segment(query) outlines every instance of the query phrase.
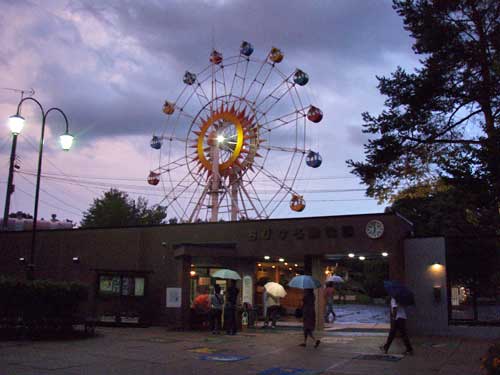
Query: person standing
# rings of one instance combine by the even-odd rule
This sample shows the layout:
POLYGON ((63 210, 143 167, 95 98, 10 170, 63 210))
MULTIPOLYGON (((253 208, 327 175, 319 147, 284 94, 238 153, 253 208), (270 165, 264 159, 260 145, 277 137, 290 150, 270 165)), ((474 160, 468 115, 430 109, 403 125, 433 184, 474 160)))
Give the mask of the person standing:
POLYGON ((304 289, 303 306, 303 322, 304 342, 300 346, 306 347, 308 335, 315 342, 314 347, 317 348, 320 343, 320 340, 314 337, 313 332, 315 329, 316 316, 315 309, 315 298, 313 289, 304 289))
POLYGON ((325 318, 325 323, 329 323, 329 316, 331 312, 334 321, 336 319, 336 315, 334 309, 333 310, 334 302, 334 298, 335 290, 333 286, 333 282, 326 282, 326 287, 323 292, 324 297, 325 301, 325 306, 326 310, 324 320, 325 318))
POLYGON ((225 310, 224 316, 226 328, 226 333, 229 335, 235 335, 237 331, 237 320, 236 318, 237 300, 239 292, 238 288, 236 288, 236 280, 230 280, 230 285, 227 289, 227 293, 225 307, 224 312, 225 310))
POLYGON ((269 320, 271 320, 273 329, 276 328, 276 323, 280 308, 280 301, 279 297, 275 297, 266 291, 264 293, 265 306, 266 310, 265 320, 263 328, 267 328, 269 324, 269 320))
POLYGON ((224 298, 221 294, 221 289, 220 285, 216 284, 214 288, 214 293, 210 297, 210 309, 211 325, 211 329, 213 334, 220 334, 221 325, 222 317, 222 311, 224 303, 224 298))
POLYGON ((380 348, 386 355, 397 333, 400 332, 401 336, 406 347, 406 351, 402 354, 413 354, 413 350, 407 333, 406 326, 407 315, 404 306, 398 304, 395 298, 391 298, 391 325, 389 334, 386 343, 382 346, 380 348))

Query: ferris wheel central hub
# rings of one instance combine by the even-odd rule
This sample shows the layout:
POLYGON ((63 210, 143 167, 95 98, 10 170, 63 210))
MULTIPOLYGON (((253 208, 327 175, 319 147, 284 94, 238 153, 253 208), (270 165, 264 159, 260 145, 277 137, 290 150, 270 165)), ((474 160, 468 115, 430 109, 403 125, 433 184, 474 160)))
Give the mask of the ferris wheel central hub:
POLYGON ((197 152, 194 158, 199 164, 201 168, 208 172, 210 176, 213 172, 213 167, 214 163, 218 164, 218 171, 221 177, 235 176, 251 166, 257 150, 259 141, 258 136, 257 126, 254 120, 255 116, 251 116, 247 115, 247 106, 240 110, 233 104, 232 106, 221 104, 219 108, 210 112, 209 117, 199 119, 199 129, 192 132, 197 136, 195 145, 197 152), (221 151, 217 154, 218 160, 213 160, 214 156, 210 152, 213 146, 217 148, 221 151))

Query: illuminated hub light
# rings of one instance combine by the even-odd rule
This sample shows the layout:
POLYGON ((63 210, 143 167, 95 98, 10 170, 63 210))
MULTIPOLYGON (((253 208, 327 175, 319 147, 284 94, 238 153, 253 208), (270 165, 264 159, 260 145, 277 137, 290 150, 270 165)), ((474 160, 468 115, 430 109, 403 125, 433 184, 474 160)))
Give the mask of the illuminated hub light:
POLYGON ((265 256, 264 257, 265 260, 269 260, 270 258, 271 257, 267 255, 265 256))
POLYGON ((366 258, 367 257, 361 256, 360 255, 359 260, 364 261, 366 258))
POLYGON ((382 254, 380 254, 384 257, 387 257, 389 254, 386 252, 382 252, 382 254))
POLYGON ((222 143, 226 140, 225 139, 224 135, 220 134, 216 137, 218 143, 222 143))
POLYGON ((355 254, 353 253, 349 253, 348 256, 350 258, 354 258, 355 256, 355 254))

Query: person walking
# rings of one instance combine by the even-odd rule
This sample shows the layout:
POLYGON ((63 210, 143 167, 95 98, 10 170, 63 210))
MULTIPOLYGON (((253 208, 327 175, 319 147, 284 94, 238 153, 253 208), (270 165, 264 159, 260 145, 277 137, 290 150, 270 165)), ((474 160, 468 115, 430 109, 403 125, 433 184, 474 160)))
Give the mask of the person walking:
POLYGON ((397 333, 400 332, 401 336, 406 347, 406 351, 402 354, 406 355, 409 354, 409 355, 413 354, 413 350, 407 333, 406 326, 407 315, 404 307, 397 302, 395 298, 391 298, 391 322, 390 331, 386 343, 379 347, 386 355, 397 333))
POLYGON ((320 340, 314 337, 313 332, 315 329, 316 318, 315 307, 315 298, 313 289, 304 289, 303 306, 303 322, 304 342, 300 346, 306 347, 308 335, 314 342, 315 340, 314 348, 318 347, 320 343, 320 340))
POLYGON ((213 334, 220 334, 221 325, 222 319, 222 313, 224 302, 224 298, 221 294, 221 287, 217 283, 214 287, 214 291, 210 298, 210 307, 211 329, 213 334))
POLYGON ((325 323, 329 323, 329 316, 331 312, 334 321, 336 319, 336 315, 334 309, 333 310, 334 302, 334 298, 335 290, 333 284, 331 281, 326 283, 326 287, 323 292, 325 303, 326 312, 324 317, 325 323))
POLYGON ((264 293, 265 306, 266 310, 265 320, 263 328, 267 328, 269 324, 269 320, 271 320, 272 324, 271 328, 276 328, 276 324, 280 308, 280 301, 279 297, 275 297, 266 291, 264 293))
POLYGON ((224 310, 224 315, 226 330, 227 335, 235 335, 237 331, 237 320, 236 318, 237 300, 239 292, 238 288, 236 288, 236 280, 230 280, 230 285, 227 290, 226 302, 224 310))

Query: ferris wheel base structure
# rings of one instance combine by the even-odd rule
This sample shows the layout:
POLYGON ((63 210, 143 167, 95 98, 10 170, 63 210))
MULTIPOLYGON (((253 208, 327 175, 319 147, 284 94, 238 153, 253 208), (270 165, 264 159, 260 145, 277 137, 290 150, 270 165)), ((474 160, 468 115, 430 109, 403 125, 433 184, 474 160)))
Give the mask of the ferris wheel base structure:
POLYGON ((324 114, 318 107, 304 102, 300 95, 300 89, 309 82, 309 76, 298 68, 290 74, 284 74, 278 67, 285 57, 280 49, 273 47, 264 59, 260 60, 252 58, 254 47, 245 41, 241 44, 239 55, 227 58, 214 49, 209 56, 209 65, 198 73, 186 71, 182 79, 184 87, 176 98, 164 101, 163 112, 166 116, 164 127, 153 135, 150 145, 158 155, 158 165, 149 172, 148 184, 163 186, 164 196, 159 204, 167 207, 169 215, 185 222, 214 221, 231 221, 269 218, 285 205, 295 212, 302 212, 306 206, 303 196, 296 190, 295 183, 302 165, 317 169, 323 163, 320 154, 308 148, 310 128, 322 120, 324 114))

